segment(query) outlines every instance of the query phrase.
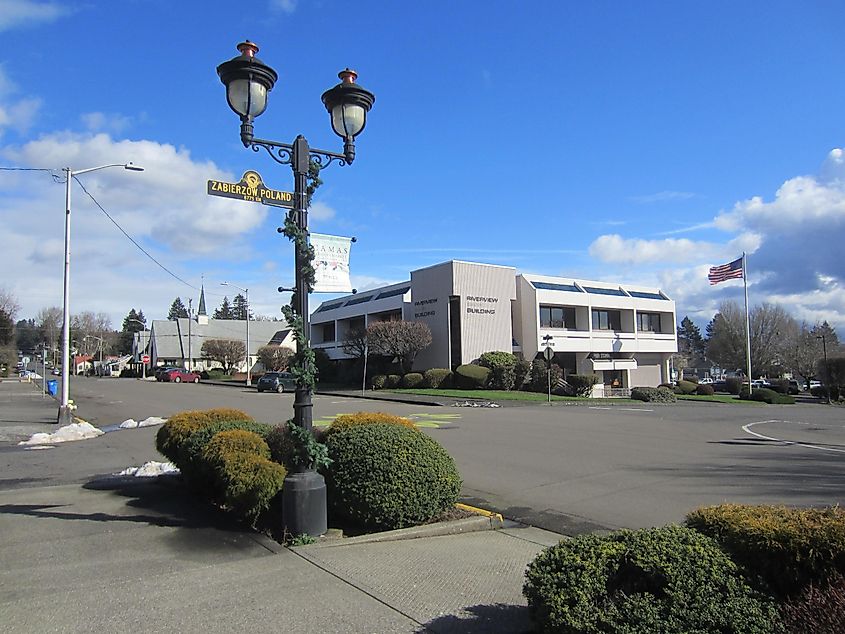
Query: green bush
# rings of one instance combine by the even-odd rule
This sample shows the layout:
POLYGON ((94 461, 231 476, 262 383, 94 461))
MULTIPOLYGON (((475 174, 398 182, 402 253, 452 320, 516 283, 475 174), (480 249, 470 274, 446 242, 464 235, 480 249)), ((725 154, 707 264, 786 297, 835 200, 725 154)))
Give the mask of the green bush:
POLYGON ((407 374, 402 377, 401 382, 401 387, 409 389, 417 388, 422 386, 423 380, 423 375, 420 373, 413 372, 407 374))
POLYGON ((221 484, 224 505, 254 525, 260 515, 268 509, 283 487, 286 471, 283 466, 257 454, 244 452, 236 452, 229 455, 215 466, 215 474, 221 484))
POLYGON ((512 353, 500 351, 482 353, 479 359, 478 365, 490 369, 490 375, 488 383, 489 387, 496 390, 502 390, 509 391, 513 389, 516 381, 516 375, 517 357, 512 353))
POLYGON ((351 414, 342 414, 336 417, 325 432, 325 437, 342 430, 355 426, 377 424, 389 424, 400 425, 417 431, 417 429, 413 422, 407 418, 381 412, 366 412, 363 411, 351 414))
POLYGON ((838 401, 840 396, 840 390, 838 386, 820 386, 811 388, 810 391, 811 395, 818 398, 827 399, 829 394, 832 401, 838 401))
POLYGON ((682 380, 678 382, 677 389, 678 393, 686 395, 691 395, 696 393, 697 383, 690 381, 686 380, 682 380))
POLYGON ((675 394, 669 389, 662 387, 655 388, 649 387, 634 387, 631 391, 631 398, 637 400, 646 402, 665 403, 673 403, 677 401, 675 394))
POLYGON ((752 390, 750 397, 747 396, 747 392, 743 392, 740 398, 745 398, 749 400, 771 404, 794 404, 795 400, 793 396, 790 395, 780 394, 772 390, 765 388, 761 388, 752 390))
POLYGON ((544 550, 528 566, 523 592, 528 601, 529 612, 538 631, 552 633, 628 633, 632 634, 673 633, 769 634, 777 629, 777 617, 774 605, 746 585, 737 567, 714 541, 692 530, 673 525, 660 528, 617 532, 605 536, 581 535, 544 550))
POLYGON ((293 471, 303 468, 320 468, 327 457, 327 450, 324 444, 327 431, 317 428, 307 431, 297 426, 292 419, 284 423, 273 427, 267 435, 265 440, 269 448, 271 460, 282 465, 289 471, 293 471))
POLYGON ((216 409, 180 412, 170 417, 158 430, 156 436, 156 449, 173 463, 178 465, 180 447, 193 433, 216 422, 234 420, 253 420, 248 414, 239 410, 227 408, 218 408, 216 409))
POLYGON ((702 396, 711 396, 715 394, 715 390, 713 385, 707 384, 699 384, 696 389, 696 394, 702 396))
POLYGON ((402 376, 395 374, 389 374, 386 378, 386 383, 385 388, 391 389, 400 387, 402 376))
POLYGON ((789 381, 786 379, 770 379, 771 389, 779 394, 789 394, 789 381))
POLYGON ((380 390, 385 388, 387 383, 387 375, 374 375, 371 379, 371 385, 374 390, 380 390))
MULTIPOLYGON (((528 385, 528 390, 536 392, 547 392, 549 380, 546 361, 537 359, 532 362, 530 373, 530 377, 528 385)), ((556 364, 551 364, 551 385, 553 389, 561 379, 563 379, 564 371, 556 364)))
POLYGON ((454 505, 460 492, 461 479, 453 459, 437 442, 427 435, 401 425, 391 424, 371 424, 354 426, 329 435, 326 441, 332 461, 325 474, 328 497, 333 510, 370 529, 396 529, 424 523, 454 505))
POLYGON ((591 374, 586 375, 571 374, 565 378, 568 384, 573 388, 575 396, 584 397, 589 397, 592 393, 593 386, 595 386, 599 381, 598 375, 591 374))
POLYGON ((689 382, 695 383, 697 386, 699 383, 699 377, 696 375, 690 375, 688 376, 684 376, 682 380, 689 382))
POLYGON ((531 363, 520 355, 518 355, 516 364, 514 368, 515 379, 514 386, 514 390, 521 390, 530 379, 531 363))
POLYGON ((471 364, 459 365, 454 372, 454 379, 457 386, 462 389, 483 389, 487 386, 491 372, 489 368, 471 364))
POLYGON ((812 583, 823 583, 837 574, 845 574, 845 510, 835 507, 820 509, 798 509, 781 506, 760 506, 725 504, 700 508, 687 515, 685 525, 715 539, 734 559, 762 581, 764 588, 780 596, 794 595, 812 583))
POLYGON ((448 369, 433 368, 425 371, 424 374, 424 386, 428 388, 439 389, 437 388, 447 389, 452 386, 452 372, 448 369))
POLYGON ((743 379, 736 377, 728 377, 725 381, 726 387, 726 391, 731 394, 735 395, 739 395, 743 383, 743 379))
POLYGON ((182 445, 179 452, 177 465, 185 478, 202 492, 209 492, 214 482, 214 474, 210 466, 203 459, 203 452, 206 446, 217 433, 234 429, 251 431, 259 435, 264 440, 273 427, 253 420, 241 420, 239 421, 222 421, 211 424, 193 433, 182 445))
MULTIPOLYGON (((231 456, 240 453, 244 453, 256 455, 269 459, 270 455, 269 447, 262 437, 250 431, 235 429, 220 432, 214 435, 202 450, 202 460, 209 473, 216 473, 231 456)), ((212 483, 215 495, 219 500, 223 493, 222 482, 216 481, 212 483)))

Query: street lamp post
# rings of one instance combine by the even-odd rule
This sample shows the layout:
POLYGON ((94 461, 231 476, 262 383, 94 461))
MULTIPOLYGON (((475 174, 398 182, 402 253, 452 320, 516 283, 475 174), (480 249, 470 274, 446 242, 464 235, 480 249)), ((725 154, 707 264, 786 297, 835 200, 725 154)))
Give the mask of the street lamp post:
POLYGON ((250 320, 249 309, 249 295, 248 297, 249 290, 227 282, 221 282, 221 285, 226 286, 231 286, 239 290, 245 294, 246 310, 246 357, 247 371, 246 386, 251 386, 251 368, 250 345, 249 324, 250 320))
POLYGON ((62 384, 60 404, 58 412, 57 422, 61 425, 67 425, 73 423, 69 402, 69 381, 70 315, 69 311, 70 261, 70 231, 71 209, 71 180, 79 175, 90 172, 113 167, 120 167, 132 171, 141 171, 145 169, 130 162, 123 164, 110 164, 74 171, 70 167, 62 168, 66 176, 66 206, 65 229, 64 258, 63 295, 62 355, 62 384))
MULTIPOLYGON (((257 58, 258 46, 248 40, 237 45, 240 55, 217 66, 217 73, 225 86, 228 104, 241 120, 240 134, 243 145, 257 153, 261 147, 278 163, 291 166, 294 178, 294 206, 289 213, 287 220, 295 226, 300 235, 307 235, 308 223, 307 183, 311 162, 321 169, 336 161, 341 166, 351 164, 355 157, 355 138, 365 129, 367 113, 375 102, 375 95, 355 83, 358 74, 348 68, 338 74, 342 82, 324 92, 321 99, 329 114, 332 128, 345 141, 343 154, 311 148, 303 135, 297 136, 292 144, 254 138, 253 120, 267 109, 267 93, 271 91, 278 77, 277 72, 257 58)), ((283 493, 283 513, 286 530, 292 534, 320 535, 327 530, 325 493, 325 484, 322 477, 312 469, 287 475, 283 493)), ((302 336, 297 342, 297 352, 302 353, 309 345, 309 312, 308 305, 309 283, 303 271, 310 263, 307 243, 297 239, 295 249, 295 292, 294 311, 302 323, 302 336)), ((312 427, 312 387, 300 376, 297 381, 294 403, 294 424, 310 431, 312 427)), ((303 368, 308 375, 310 368, 303 368)))
POLYGON ((830 369, 829 367, 826 349, 826 336, 824 334, 816 336, 817 339, 821 339, 823 344, 823 354, 825 366, 826 380, 826 384, 827 400, 828 404, 831 404, 830 386, 830 369))
MULTIPOLYGON (((142 332, 147 333, 147 328, 146 323, 139 319, 126 317, 126 322, 133 322, 141 324, 144 327, 142 332)), ((146 363, 142 362, 142 379, 145 380, 146 378, 146 363)), ((145 349, 147 342, 146 337, 144 337, 145 349)), ((142 354, 143 356, 143 349, 142 354)))

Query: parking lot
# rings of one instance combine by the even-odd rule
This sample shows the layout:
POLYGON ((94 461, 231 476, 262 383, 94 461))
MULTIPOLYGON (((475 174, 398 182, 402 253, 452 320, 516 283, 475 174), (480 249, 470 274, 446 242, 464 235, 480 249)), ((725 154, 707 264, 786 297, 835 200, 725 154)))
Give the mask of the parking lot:
MULTIPOLYGON (((845 409, 814 403, 785 406, 680 403, 673 405, 506 405, 498 409, 439 407, 357 399, 342 395, 317 394, 314 401, 315 424, 328 424, 337 413, 376 409, 412 417, 454 456, 464 479, 463 494, 467 500, 537 526, 569 534, 605 528, 648 526, 680 521, 688 511, 700 505, 733 502, 805 505, 845 504, 845 409)), ((259 420, 275 424, 292 416, 292 395, 241 388, 115 379, 74 379, 70 388, 82 417, 103 428, 132 417, 167 416, 181 410, 226 406, 242 409, 259 420)), ((3 452, 4 471, 34 469, 37 461, 45 470, 50 460, 74 460, 77 474, 84 471, 85 452, 111 444, 118 447, 118 437, 108 434, 100 438, 45 452, 36 459, 31 452, 3 452)), ((152 445, 152 431, 120 431, 123 444, 146 433, 142 441, 130 443, 134 462, 160 458, 152 445)))

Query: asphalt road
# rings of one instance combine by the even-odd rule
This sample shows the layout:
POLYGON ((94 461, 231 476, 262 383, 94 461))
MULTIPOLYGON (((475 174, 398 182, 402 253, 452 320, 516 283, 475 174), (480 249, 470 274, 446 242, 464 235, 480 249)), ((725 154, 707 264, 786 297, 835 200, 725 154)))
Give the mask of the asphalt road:
MULTIPOLYGON (((506 517, 566 534, 622 527, 636 528, 681 521, 687 512, 701 505, 731 502, 807 505, 845 504, 845 409, 818 404, 787 406, 700 404, 621 406, 554 405, 506 406, 496 410, 409 405, 316 394, 314 412, 315 424, 327 424, 338 412, 385 411, 412 417, 454 456, 464 479, 463 494, 468 501, 503 513, 506 517)), ((71 393, 79 407, 79 415, 101 428, 115 425, 130 417, 167 416, 182 410, 227 406, 242 409, 259 420, 276 424, 292 416, 292 394, 259 393, 243 388, 155 383, 132 380, 81 378, 73 380, 71 393)), ((99 461, 113 455, 134 464, 114 464, 114 469, 138 465, 146 460, 159 459, 152 444, 154 428, 109 433, 102 437, 41 452, 23 452, 7 447, 1 451, 6 475, 0 487, 52 482, 53 473, 84 481, 86 456, 99 451, 99 461), (117 442, 126 449, 112 451, 117 442)))

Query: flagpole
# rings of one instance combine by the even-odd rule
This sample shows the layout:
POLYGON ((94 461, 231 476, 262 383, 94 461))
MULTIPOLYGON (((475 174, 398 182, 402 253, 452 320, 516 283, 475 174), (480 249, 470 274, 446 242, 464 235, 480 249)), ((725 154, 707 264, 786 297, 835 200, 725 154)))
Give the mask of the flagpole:
POLYGON ((746 355, 747 373, 749 384, 749 396, 751 392, 751 367, 751 346, 750 323, 750 319, 748 295, 747 276, 748 272, 747 263, 747 257, 745 252, 742 253, 742 259, 745 302, 745 307, 746 317, 745 321, 746 339, 746 355))

